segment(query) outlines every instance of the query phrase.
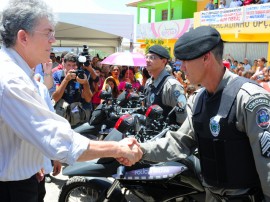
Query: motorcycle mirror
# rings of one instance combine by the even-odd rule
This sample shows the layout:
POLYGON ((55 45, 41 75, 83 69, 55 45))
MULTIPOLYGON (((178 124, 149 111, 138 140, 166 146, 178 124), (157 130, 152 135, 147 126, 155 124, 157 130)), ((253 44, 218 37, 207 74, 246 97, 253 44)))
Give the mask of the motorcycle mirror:
POLYGON ((106 84, 105 89, 108 93, 112 93, 112 90, 109 84, 106 84))
POLYGON ((176 106, 174 106, 172 110, 168 113, 166 120, 168 123, 169 119, 169 118, 174 111, 181 112, 183 112, 185 110, 187 102, 185 95, 180 93, 179 91, 175 91, 174 94, 175 98, 177 102, 176 106))
POLYGON ((123 106, 127 104, 128 100, 127 99, 128 92, 127 91, 123 91, 119 96, 118 94, 117 101, 119 106, 123 106))
POLYGON ((112 96, 111 92, 106 92, 108 91, 105 90, 101 91, 100 96, 99 94, 100 99, 106 100, 107 99, 111 98, 112 96))
POLYGON ((140 97, 137 93, 129 93, 126 98, 127 99, 133 101, 137 101, 141 98, 140 97))
POLYGON ((134 131, 136 135, 139 131, 140 131, 141 125, 138 117, 135 115, 134 118, 134 131))
POLYGON ((138 90, 139 92, 143 93, 144 91, 144 86, 141 85, 138 90))
POLYGON ((128 82, 126 82, 125 87, 125 89, 129 90, 132 89, 132 84, 128 82))

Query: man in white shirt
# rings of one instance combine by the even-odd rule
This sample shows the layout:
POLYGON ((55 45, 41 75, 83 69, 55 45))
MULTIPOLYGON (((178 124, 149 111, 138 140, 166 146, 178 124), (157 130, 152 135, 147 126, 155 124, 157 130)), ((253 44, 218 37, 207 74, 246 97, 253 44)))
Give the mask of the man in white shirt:
POLYGON ((243 3, 239 0, 232 0, 230 4, 230 8, 240 7, 242 4, 243 3))
POLYGON ((38 195, 38 181, 36 178, 36 174, 45 164, 46 159, 58 160, 64 163, 71 164, 77 161, 84 161, 102 157, 127 158, 132 162, 141 157, 142 152, 137 145, 131 146, 132 141, 128 142, 96 141, 92 141, 73 131, 67 121, 50 110, 41 93, 39 86, 35 80, 33 70, 35 66, 48 60, 50 54, 51 46, 55 41, 55 25, 54 16, 52 12, 44 2, 40 0, 12 0, 3 11, 1 15, 0 32, 3 43, 0 53, 0 66, 3 67, 0 72, 0 173, 0 189, 1 201, 6 202, 17 202, 21 201, 36 202, 38 195))
POLYGON ((228 5, 226 4, 226 0, 220 0, 220 2, 219 9, 228 8, 228 5))

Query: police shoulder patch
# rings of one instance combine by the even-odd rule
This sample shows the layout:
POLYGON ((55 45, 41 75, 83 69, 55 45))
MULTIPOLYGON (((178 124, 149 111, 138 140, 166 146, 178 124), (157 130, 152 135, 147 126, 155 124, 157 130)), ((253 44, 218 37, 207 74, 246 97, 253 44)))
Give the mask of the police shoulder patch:
POLYGON ((254 109, 259 106, 262 105, 270 107, 270 99, 263 94, 256 94, 252 96, 251 96, 248 102, 245 107, 245 109, 251 112, 253 112, 254 109))
POLYGON ((173 93, 176 98, 177 99, 180 95, 181 94, 180 91, 176 90, 173 92, 173 93))
POLYGON ((270 133, 267 131, 265 131, 260 138, 260 139, 261 155, 267 158, 270 158, 270 133))
POLYGON ((263 129, 267 129, 269 127, 270 123, 270 113, 268 108, 264 107, 260 108, 256 113, 256 122, 259 127, 263 129))

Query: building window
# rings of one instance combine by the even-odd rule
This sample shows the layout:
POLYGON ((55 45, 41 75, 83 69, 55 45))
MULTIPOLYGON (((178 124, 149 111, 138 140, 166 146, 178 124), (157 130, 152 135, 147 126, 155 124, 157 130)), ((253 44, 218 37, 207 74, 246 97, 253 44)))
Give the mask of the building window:
MULTIPOLYGON (((166 21, 168 17, 168 10, 162 10, 162 21, 166 21)), ((174 19, 173 18, 173 9, 171 9, 171 19, 170 20, 174 19)))

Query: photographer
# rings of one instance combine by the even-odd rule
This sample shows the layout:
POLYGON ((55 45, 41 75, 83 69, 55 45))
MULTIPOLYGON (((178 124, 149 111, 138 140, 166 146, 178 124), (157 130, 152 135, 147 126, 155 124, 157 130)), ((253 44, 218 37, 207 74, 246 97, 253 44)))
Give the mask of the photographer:
POLYGON ((82 70, 78 69, 77 62, 77 55, 70 53, 64 56, 64 66, 63 70, 59 70, 54 72, 53 76, 55 85, 56 85, 56 89, 52 96, 55 102, 55 107, 56 113, 68 119, 70 122, 72 126, 86 121, 86 113, 83 117, 80 113, 81 120, 69 120, 73 118, 71 113, 79 111, 81 114, 81 111, 85 111, 81 109, 81 103, 84 98, 84 101, 89 103, 91 101, 92 95, 86 74, 82 70), (73 111, 72 105, 74 103, 78 104, 73 111), (61 112, 61 110, 69 109, 67 108, 70 107, 69 111, 65 111, 61 112))
POLYGON ((92 69, 96 66, 93 66, 91 60, 90 55, 88 51, 88 47, 86 45, 82 46, 84 47, 83 51, 80 55, 78 59, 78 63, 79 69, 83 70, 87 77, 90 85, 90 89, 92 90, 94 89, 92 85, 94 85, 93 82, 96 83, 98 83, 99 79, 98 75, 96 74, 94 69, 92 69))
MULTIPOLYGON (((95 72, 94 67, 92 64, 90 55, 88 51, 88 48, 85 44, 83 47, 83 51, 78 58, 78 69, 83 70, 87 77, 91 92, 94 94, 97 84, 99 81, 99 77, 95 72)), ((82 103, 83 107, 86 111, 86 119, 89 120, 91 113, 91 112, 93 109, 92 103, 91 102, 87 102, 85 99, 82 99, 82 103)), ((94 56, 93 60, 95 58, 94 56)))

